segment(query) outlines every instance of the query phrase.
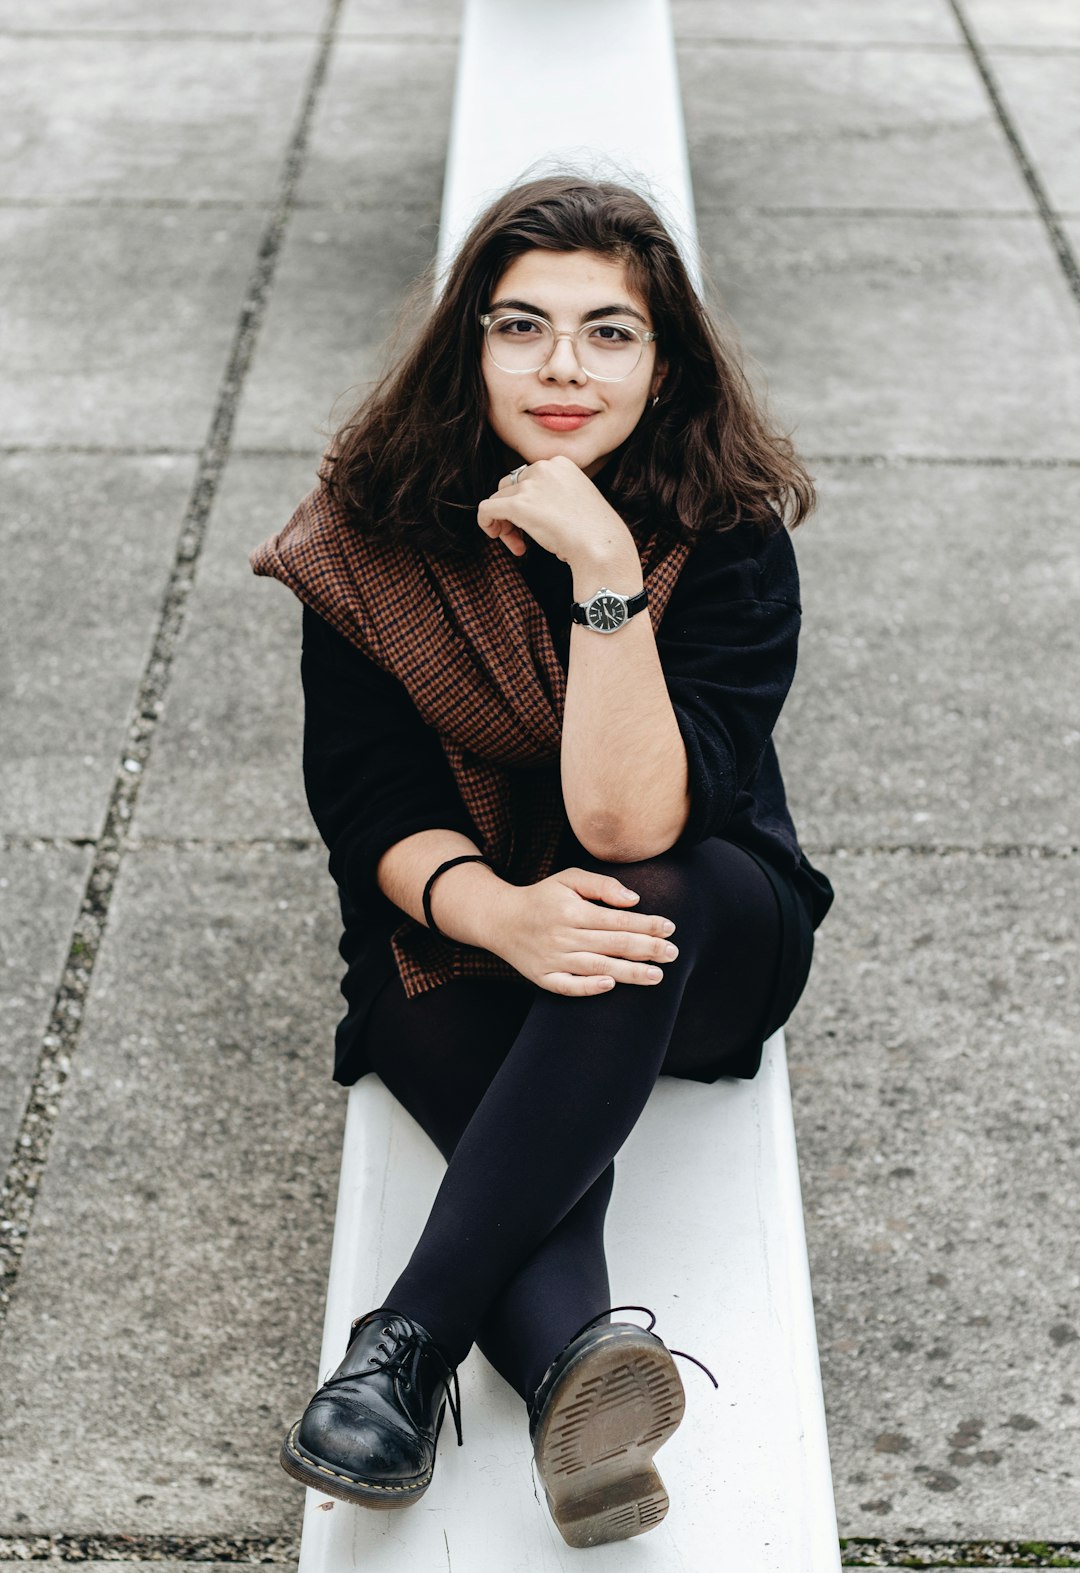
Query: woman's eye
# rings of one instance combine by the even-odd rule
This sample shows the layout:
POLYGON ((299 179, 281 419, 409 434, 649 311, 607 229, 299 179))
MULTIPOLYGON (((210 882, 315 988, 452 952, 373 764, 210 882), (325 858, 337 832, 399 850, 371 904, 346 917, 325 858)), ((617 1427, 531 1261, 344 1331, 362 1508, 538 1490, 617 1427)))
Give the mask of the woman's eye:
POLYGON ((603 343, 612 344, 629 342, 632 336, 628 330, 616 324, 604 323, 596 326, 589 335, 603 343))
POLYGON ((505 319, 498 324, 498 332, 504 336, 529 336, 537 333, 539 329, 537 324, 527 319, 505 319))

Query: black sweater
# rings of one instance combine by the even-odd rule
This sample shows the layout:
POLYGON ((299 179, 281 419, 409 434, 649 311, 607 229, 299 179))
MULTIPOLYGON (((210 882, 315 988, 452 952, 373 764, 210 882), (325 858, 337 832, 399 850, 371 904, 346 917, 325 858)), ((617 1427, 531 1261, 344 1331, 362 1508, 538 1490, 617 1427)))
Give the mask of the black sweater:
MULTIPOLYGON (((691 805, 689 818, 677 845, 692 845, 717 834, 742 845, 763 865, 788 913, 782 971, 793 969, 832 902, 832 886, 802 855, 791 819, 771 735, 794 676, 801 611, 794 547, 786 529, 767 536, 750 524, 700 539, 681 572, 658 631, 657 643, 674 711, 687 749, 691 805)), ((349 1009, 337 1032, 335 1079, 348 1085, 367 1071, 362 1038, 370 1003, 394 968, 388 937, 404 916, 378 889, 374 873, 382 853, 404 837, 428 828, 456 829, 479 843, 434 730, 422 722, 400 682, 379 668, 309 608, 304 608, 302 674, 305 697, 304 774, 310 809, 330 853, 329 868, 339 888, 344 931, 340 948, 348 970, 342 985, 349 1009)), ((524 558, 515 560, 548 619, 559 660, 568 666, 572 575, 568 566, 532 541, 524 558)), ((575 838, 565 822, 563 868, 574 861, 575 838)))

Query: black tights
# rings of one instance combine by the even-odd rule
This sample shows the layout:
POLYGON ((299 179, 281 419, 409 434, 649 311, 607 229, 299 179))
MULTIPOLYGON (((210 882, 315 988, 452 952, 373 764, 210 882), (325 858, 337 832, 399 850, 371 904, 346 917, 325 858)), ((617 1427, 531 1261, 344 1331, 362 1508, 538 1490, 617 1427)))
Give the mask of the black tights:
POLYGON ((618 984, 605 995, 569 997, 541 989, 524 980, 459 980, 408 1001, 396 977, 381 991, 371 1013, 367 1043, 371 1066, 441 1150, 449 1165, 419 1242, 384 1303, 424 1325, 456 1366, 476 1341, 490 1362, 525 1399, 531 1396, 547 1366, 582 1324, 611 1305, 602 1231, 614 1175, 613 1158, 637 1121, 659 1074, 709 1077, 723 1060, 754 1043, 772 1010, 781 939, 779 909, 767 876, 743 849, 716 838, 626 866, 582 858, 581 864, 618 877, 641 895, 633 910, 671 918, 680 954, 657 985, 618 984))

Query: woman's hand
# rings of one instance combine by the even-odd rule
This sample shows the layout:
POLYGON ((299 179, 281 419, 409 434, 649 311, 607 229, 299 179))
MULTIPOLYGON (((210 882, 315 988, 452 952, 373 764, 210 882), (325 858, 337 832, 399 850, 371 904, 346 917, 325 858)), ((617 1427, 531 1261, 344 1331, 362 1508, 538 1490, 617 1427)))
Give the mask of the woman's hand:
POLYGON ((551 992, 582 997, 605 992, 618 983, 655 984, 664 978, 658 963, 673 960, 679 951, 665 939, 675 928, 666 917, 627 911, 639 897, 613 877, 572 866, 530 886, 505 886, 498 902, 497 925, 498 941, 489 947, 530 981, 551 992))
POLYGON ((627 526, 580 467, 565 454, 529 463, 516 483, 509 474, 501 479, 497 492, 478 505, 478 525, 485 534, 501 541, 515 555, 524 555, 527 536, 565 562, 606 558, 614 548, 635 544, 627 526))

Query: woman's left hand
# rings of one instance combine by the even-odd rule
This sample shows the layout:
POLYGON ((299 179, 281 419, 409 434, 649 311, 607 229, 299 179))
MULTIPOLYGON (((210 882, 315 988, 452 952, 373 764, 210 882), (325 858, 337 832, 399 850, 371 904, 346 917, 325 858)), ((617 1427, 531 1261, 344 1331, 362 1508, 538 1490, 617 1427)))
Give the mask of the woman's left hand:
POLYGON ((519 481, 514 482, 509 474, 503 477, 496 493, 479 504, 478 525, 491 539, 501 539, 506 548, 519 557, 525 553, 527 536, 571 566, 576 559, 600 558, 617 546, 634 542, 630 530, 585 473, 565 454, 525 465, 519 481))

